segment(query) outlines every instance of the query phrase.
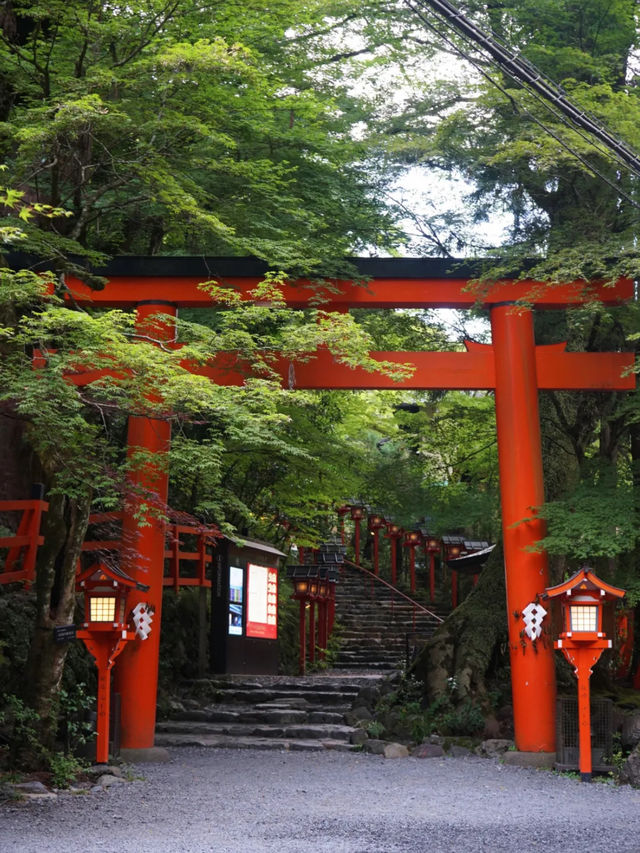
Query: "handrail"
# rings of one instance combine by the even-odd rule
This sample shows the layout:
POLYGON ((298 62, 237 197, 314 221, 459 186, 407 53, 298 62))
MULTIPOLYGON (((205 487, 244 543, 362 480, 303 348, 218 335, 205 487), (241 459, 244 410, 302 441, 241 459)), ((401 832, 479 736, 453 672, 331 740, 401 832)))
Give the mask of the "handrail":
POLYGON ((418 608, 431 616, 439 622, 444 622, 444 619, 431 611, 382 578, 364 567, 345 558, 344 563, 345 564, 357 569, 384 585, 407 600, 414 608, 418 608))

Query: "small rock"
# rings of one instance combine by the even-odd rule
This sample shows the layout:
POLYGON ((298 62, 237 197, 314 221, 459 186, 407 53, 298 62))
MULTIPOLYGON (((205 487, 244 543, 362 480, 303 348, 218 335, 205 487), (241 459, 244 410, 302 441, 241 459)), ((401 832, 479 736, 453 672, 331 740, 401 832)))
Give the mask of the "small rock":
POLYGON ((640 743, 640 711, 636 711, 632 713, 625 715, 622 723, 621 738, 621 742, 624 747, 633 749, 636 745, 640 743))
POLYGON ((362 705, 358 705, 352 709, 351 714, 355 717, 360 720, 370 720, 374 718, 371 712, 366 706, 362 705))
POLYGON ((430 734, 428 741, 431 744, 435 744, 443 746, 445 741, 445 738, 437 734, 430 734))
POLYGON ((424 743, 414 749, 411 753, 412 757, 424 759, 429 758, 442 757, 445 753, 443 748, 440 744, 424 743))
POLYGON ((352 732, 349 739, 351 744, 356 745, 363 745, 368 739, 367 732, 363 729, 359 728, 352 732))
POLYGON ((449 751, 450 756, 455 757, 463 757, 471 755, 471 750, 463 746, 456 744, 452 744, 449 751))
POLYGON ((98 784, 103 788, 107 788, 114 784, 121 784, 126 781, 120 776, 109 774, 105 774, 98 779, 98 784))
POLYGON ((364 751, 376 755, 384 755, 386 745, 388 744, 385 741, 377 739, 368 739, 363 745, 364 751))
POLYGON ((620 777, 622 781, 636 788, 640 788, 640 744, 638 744, 629 755, 621 770, 620 777))
POLYGON ((119 768, 115 768, 107 764, 96 764, 86 768, 82 773, 90 779, 98 779, 102 776, 108 773, 112 773, 114 775, 121 775, 119 768))
POLYGON ((386 759, 404 758, 409 756, 409 751, 407 747, 398 743, 388 743, 384 748, 383 754, 386 759))
POLYGON ((492 758, 500 757, 505 752, 514 747, 514 741, 507 739, 501 739, 496 738, 483 741, 476 751, 477 754, 492 758))
POLYGON ((50 792, 43 783, 37 780, 32 780, 20 783, 15 783, 12 788, 17 792, 23 794, 49 794, 50 792))

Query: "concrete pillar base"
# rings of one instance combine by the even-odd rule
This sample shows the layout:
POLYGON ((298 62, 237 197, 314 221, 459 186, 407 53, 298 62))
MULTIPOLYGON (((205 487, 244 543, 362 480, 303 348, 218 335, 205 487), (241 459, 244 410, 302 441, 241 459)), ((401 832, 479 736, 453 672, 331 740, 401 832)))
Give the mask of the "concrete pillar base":
POLYGON ((553 769, 556 761, 556 752, 536 752, 514 751, 508 751, 502 754, 503 763, 506 765, 539 768, 553 769))
POLYGON ((164 747, 153 747, 145 748, 121 748, 119 757, 127 763, 165 763, 170 761, 170 756, 168 751, 164 747))

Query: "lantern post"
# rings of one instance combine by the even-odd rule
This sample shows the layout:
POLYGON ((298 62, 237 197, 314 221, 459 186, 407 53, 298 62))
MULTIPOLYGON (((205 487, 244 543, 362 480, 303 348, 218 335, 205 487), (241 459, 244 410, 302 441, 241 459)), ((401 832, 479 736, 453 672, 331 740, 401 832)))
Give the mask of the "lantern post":
POLYGON ((370 532, 373 538, 373 569, 375 576, 379 575, 379 531, 386 526, 386 522, 384 518, 380 513, 375 512, 369 515, 367 525, 370 532))
POLYGON ((430 601, 433 604, 435 600, 435 560, 436 554, 440 553, 442 545, 439 539, 426 531, 422 531, 425 553, 425 557, 428 562, 428 581, 430 601))
POLYGON ((318 601, 319 583, 319 570, 317 565, 308 565, 308 571, 309 583, 307 600, 309 604, 309 619, 308 634, 309 656, 309 662, 313 664, 316 658, 316 636, 317 632, 316 615, 316 605, 318 601))
POLYGON ((354 539, 355 559, 355 564, 360 565, 360 534, 361 536, 360 523, 361 519, 365 517, 366 509, 363 505, 350 505, 350 514, 351 518, 355 523, 355 535, 354 539))
POLYGON ((287 576, 293 583, 294 590, 291 597, 299 602, 299 674, 304 676, 306 667, 306 610, 309 594, 309 565, 292 565, 287 568, 287 576))
POLYGON ((85 619, 82 630, 76 633, 77 638, 82 640, 95 661, 98 671, 96 764, 107 764, 109 755, 110 701, 110 675, 116 659, 129 641, 135 639, 137 633, 144 640, 149 632, 151 617, 143 613, 145 607, 138 605, 133 615, 138 624, 136 632, 129 630, 128 596, 131 590, 146 592, 149 587, 134 580, 118 568, 99 562, 81 573, 77 580, 77 587, 84 592, 85 619))
POLYGON ((415 592, 416 587, 415 568, 415 548, 422 543, 422 536, 419 530, 411 530, 404 533, 404 546, 409 549, 410 588, 411 593, 415 592))
MULTIPOLYGON (((465 553, 464 548, 464 536, 447 535, 442 537, 442 541, 444 548, 444 559, 448 566, 450 566, 450 561, 457 559, 465 553)), ((458 573, 456 569, 451 569, 450 578, 451 576, 451 600, 452 610, 458 606, 458 573)))
POLYGON ((391 582, 394 587, 397 583, 397 543, 404 533, 403 528, 399 525, 391 521, 386 521, 387 531, 385 537, 390 539, 391 574, 391 582))
MULTIPOLYGON (((609 604, 621 599, 625 594, 625 590, 612 586, 599 579, 589 567, 585 566, 563 583, 546 589, 542 598, 560 601, 562 616, 562 630, 554 644, 555 648, 561 650, 568 662, 573 666, 578 682, 578 697, 580 773, 582 781, 590 782, 592 769, 590 703, 590 675, 603 650, 612 647, 612 640, 607 637, 603 627, 604 604, 609 604)), ((540 613, 536 618, 544 618, 544 613, 540 613)))

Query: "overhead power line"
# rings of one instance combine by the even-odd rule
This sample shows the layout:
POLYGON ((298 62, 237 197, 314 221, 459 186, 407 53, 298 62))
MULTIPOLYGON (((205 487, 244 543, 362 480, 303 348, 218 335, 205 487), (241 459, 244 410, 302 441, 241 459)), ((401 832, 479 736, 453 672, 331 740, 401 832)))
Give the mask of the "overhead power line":
POLYGON ((457 8, 446 0, 405 0, 406 5, 415 12, 416 6, 430 9, 467 39, 472 41, 486 51, 501 69, 510 76, 531 89, 553 105, 576 125, 591 134, 602 143, 636 175, 640 177, 640 155, 601 126, 596 120, 574 104, 565 94, 559 86, 543 75, 541 71, 500 42, 497 36, 486 32, 475 24, 457 8))

